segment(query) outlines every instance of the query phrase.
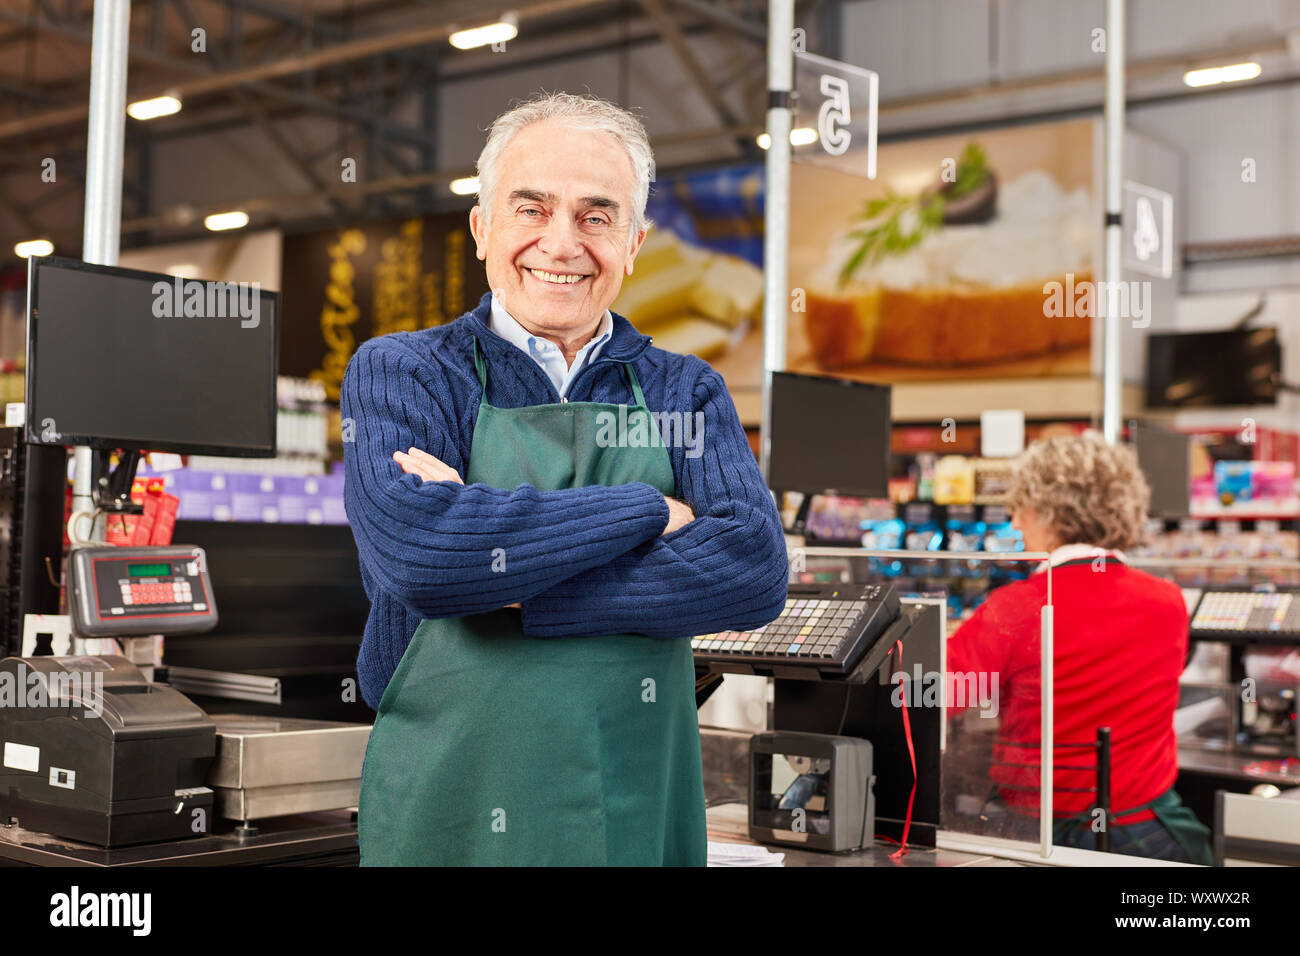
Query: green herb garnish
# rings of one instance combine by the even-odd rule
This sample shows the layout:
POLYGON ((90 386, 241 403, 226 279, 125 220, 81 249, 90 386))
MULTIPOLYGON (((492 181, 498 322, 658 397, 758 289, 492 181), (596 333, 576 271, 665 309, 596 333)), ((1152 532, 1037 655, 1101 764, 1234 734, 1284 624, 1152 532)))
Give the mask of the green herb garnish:
POLYGON ((955 180, 942 191, 928 190, 914 196, 904 196, 891 192, 868 201, 860 218, 864 225, 849 233, 849 237, 861 241, 842 269, 839 278, 840 287, 844 286, 861 266, 875 263, 885 256, 904 252, 920 243, 924 237, 942 226, 947 202, 970 195, 990 177, 985 150, 975 142, 967 144, 957 162, 955 180))

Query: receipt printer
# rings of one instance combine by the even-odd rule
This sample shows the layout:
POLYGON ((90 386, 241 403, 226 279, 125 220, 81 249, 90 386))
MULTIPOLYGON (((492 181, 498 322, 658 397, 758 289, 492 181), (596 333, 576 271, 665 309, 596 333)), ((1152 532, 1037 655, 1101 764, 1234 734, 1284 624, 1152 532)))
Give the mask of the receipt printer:
POLYGON ((199 707, 173 688, 149 682, 125 657, 43 657, 0 660, 0 823, 16 821, 22 828, 104 847, 162 841, 206 834, 211 829, 213 792, 204 784, 215 752, 215 725, 199 707))

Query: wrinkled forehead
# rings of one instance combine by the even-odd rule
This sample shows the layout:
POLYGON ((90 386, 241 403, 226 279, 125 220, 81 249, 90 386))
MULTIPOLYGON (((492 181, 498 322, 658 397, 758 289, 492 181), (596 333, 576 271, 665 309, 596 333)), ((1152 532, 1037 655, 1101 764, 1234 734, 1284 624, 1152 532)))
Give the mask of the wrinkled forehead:
POLYGON ((502 154, 498 182, 494 184, 497 204, 518 202, 522 198, 559 206, 591 205, 593 199, 604 200, 598 205, 615 204, 611 211, 630 216, 636 179, 630 158, 612 135, 606 132, 567 128, 556 121, 543 121, 524 128, 508 144, 502 154))

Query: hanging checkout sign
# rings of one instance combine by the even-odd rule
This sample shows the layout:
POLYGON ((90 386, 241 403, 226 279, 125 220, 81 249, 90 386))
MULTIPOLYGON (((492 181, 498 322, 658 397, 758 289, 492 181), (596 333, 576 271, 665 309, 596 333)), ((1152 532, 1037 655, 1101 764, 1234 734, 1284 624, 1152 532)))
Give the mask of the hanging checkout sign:
POLYGON ((1126 269, 1161 278, 1168 278, 1172 275, 1173 261, 1173 197, 1169 193, 1131 181, 1125 181, 1123 195, 1123 229, 1124 233, 1123 264, 1126 269))
POLYGON ((794 56, 795 113, 791 136, 793 157, 797 161, 829 166, 838 170, 872 179, 876 176, 878 93, 878 74, 872 71, 808 53, 796 52, 794 56))

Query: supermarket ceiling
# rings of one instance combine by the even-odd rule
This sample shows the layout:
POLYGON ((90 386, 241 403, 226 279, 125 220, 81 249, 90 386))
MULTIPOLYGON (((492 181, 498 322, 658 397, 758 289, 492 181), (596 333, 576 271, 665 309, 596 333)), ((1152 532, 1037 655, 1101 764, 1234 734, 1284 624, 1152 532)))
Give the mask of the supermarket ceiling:
MULTIPOLYGON (((518 24, 518 37, 494 48, 455 49, 451 34, 497 21, 502 11, 473 0, 136 0, 131 9, 127 103, 170 93, 184 104, 180 113, 146 123, 128 118, 123 179, 123 245, 193 233, 197 222, 214 206, 240 204, 266 225, 284 225, 333 217, 392 214, 458 200, 446 190, 451 179, 472 173, 473 154, 462 147, 506 102, 539 87, 581 87, 581 65, 595 57, 617 58, 613 72, 604 64, 588 89, 623 101, 640 76, 662 76, 666 62, 688 90, 664 88, 655 147, 720 142, 724 155, 755 159, 765 106, 765 4, 760 0, 510 0, 508 11, 518 24), (525 78, 487 114, 480 117, 483 83, 511 74, 525 78), (340 156, 354 157, 363 173, 349 190, 338 174, 340 156), (232 184, 228 180, 250 156, 266 175, 232 184), (230 176, 216 175, 204 163, 216 152, 231 155, 230 176), (456 113, 473 111, 473 129, 465 130, 456 113), (695 109, 679 108, 683 91, 695 109)), ((66 253, 79 247, 91 62, 92 0, 0 0, 0 240, 2 257, 17 236, 48 236, 66 253), (39 175, 52 158, 58 177, 54 188, 39 175)), ((806 0, 798 8, 808 18, 834 3, 806 0)))
MULTIPOLYGON (((244 209, 255 228, 313 228, 360 219, 465 207, 466 199, 448 188, 456 178, 471 176, 486 125, 513 100, 539 89, 588 91, 637 107, 647 125, 660 171, 761 159, 755 140, 766 117, 765 0, 498 0, 500 6, 480 0, 135 0, 131 10, 128 103, 169 93, 181 100, 180 112, 147 121, 127 120, 123 167, 122 245, 128 248, 198 237, 208 213, 244 209), (508 13, 517 21, 518 36, 499 47, 456 48, 448 41, 455 32, 491 24, 508 13), (356 182, 341 180, 342 161, 355 162, 356 182)), ((809 50, 881 71, 881 137, 900 137, 1101 111, 1102 63, 1089 39, 1102 19, 1102 0, 797 0, 795 21, 809 50)), ((10 251, 18 240, 48 237, 60 254, 79 255, 82 232, 93 0, 0 0, 0 267, 20 261, 10 251)), ((1235 95, 1191 91, 1182 81, 1185 69, 1250 60, 1263 64, 1263 77, 1240 88, 1281 90, 1300 81, 1300 0, 1225 5, 1209 0, 1129 0, 1128 93, 1130 110, 1189 96, 1235 95)))

